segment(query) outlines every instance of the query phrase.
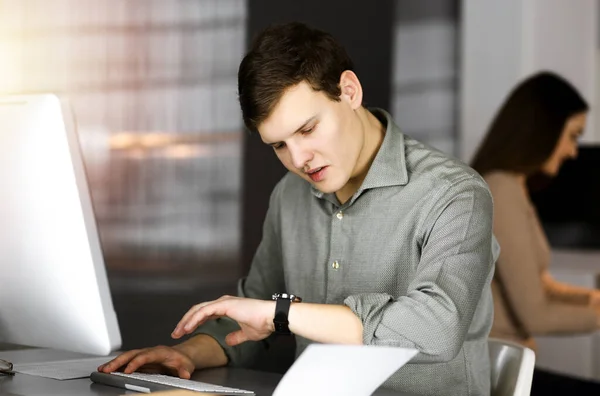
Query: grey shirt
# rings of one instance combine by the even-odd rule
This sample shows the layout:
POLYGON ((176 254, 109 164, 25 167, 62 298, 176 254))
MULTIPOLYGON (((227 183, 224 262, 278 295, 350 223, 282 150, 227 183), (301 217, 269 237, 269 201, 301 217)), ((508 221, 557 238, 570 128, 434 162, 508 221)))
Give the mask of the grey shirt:
MULTIPOLYGON (((304 180, 291 173, 283 177, 272 193, 260 243, 247 277, 239 282, 239 295, 268 300, 274 292, 287 292, 301 296, 307 303, 346 304, 363 321, 363 344, 416 348, 419 352, 409 363, 389 378, 384 386, 416 395, 490 395, 490 373, 487 339, 492 323, 493 308, 490 283, 499 249, 492 235, 493 208, 490 192, 481 177, 469 167, 402 134, 387 112, 380 110, 372 111, 387 127, 383 142, 361 187, 345 204, 341 205, 334 194, 321 193, 304 180)), ((203 324, 197 332, 212 335, 220 342, 233 365, 247 364, 269 341, 245 343, 235 347, 226 346, 224 336, 240 327, 229 319, 220 319, 203 324)), ((312 341, 297 336, 297 355, 312 341)))

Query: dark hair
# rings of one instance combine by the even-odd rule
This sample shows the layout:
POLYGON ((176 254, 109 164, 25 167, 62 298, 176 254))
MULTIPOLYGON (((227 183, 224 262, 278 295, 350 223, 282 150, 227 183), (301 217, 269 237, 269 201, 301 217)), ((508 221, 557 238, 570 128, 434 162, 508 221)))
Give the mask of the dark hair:
POLYGON ((548 71, 538 73, 521 82, 510 94, 495 117, 488 132, 472 162, 472 167, 482 175, 494 170, 518 172, 530 176, 538 172, 545 161, 550 157, 556 146, 567 121, 572 116, 589 110, 587 103, 573 86, 563 78, 548 71))
POLYGON ((251 49, 241 62, 238 73, 238 93, 244 122, 249 131, 256 132, 257 128, 270 114, 287 89, 304 81, 308 83, 315 91, 322 91, 332 100, 339 101, 340 91, 339 82, 341 74, 346 70, 353 70, 353 63, 342 46, 329 34, 297 22, 272 26, 261 32, 255 40, 251 49))

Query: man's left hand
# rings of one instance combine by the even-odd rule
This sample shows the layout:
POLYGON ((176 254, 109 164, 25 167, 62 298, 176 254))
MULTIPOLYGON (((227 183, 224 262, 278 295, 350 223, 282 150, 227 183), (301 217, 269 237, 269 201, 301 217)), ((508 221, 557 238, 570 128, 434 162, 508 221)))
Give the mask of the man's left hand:
POLYGON ((176 339, 193 332, 200 325, 209 320, 225 316, 235 320, 242 328, 238 331, 228 334, 225 341, 232 346, 240 344, 246 341, 257 341, 268 337, 274 330, 273 319, 275 311, 275 302, 271 301, 229 296, 223 296, 216 300, 202 303, 194 306, 184 315, 172 333, 172 337, 176 339))

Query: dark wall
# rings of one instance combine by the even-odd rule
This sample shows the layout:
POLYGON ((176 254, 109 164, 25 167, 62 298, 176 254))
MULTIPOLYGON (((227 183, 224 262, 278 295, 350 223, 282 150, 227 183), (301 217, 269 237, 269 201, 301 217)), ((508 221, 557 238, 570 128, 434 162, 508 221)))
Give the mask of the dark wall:
MULTIPOLYGON (((394 9, 392 0, 379 0, 371 2, 352 0, 311 0, 295 1, 261 0, 248 0, 247 36, 249 45, 259 31, 272 24, 293 21, 300 21, 331 33, 345 48, 354 61, 356 72, 363 86, 365 105, 390 109, 392 48, 394 9)), ((242 261, 245 268, 249 268, 252 258, 262 236, 262 225, 267 208, 270 193, 277 182, 286 172, 270 148, 263 144, 258 136, 247 135, 244 142, 243 197, 242 261)))

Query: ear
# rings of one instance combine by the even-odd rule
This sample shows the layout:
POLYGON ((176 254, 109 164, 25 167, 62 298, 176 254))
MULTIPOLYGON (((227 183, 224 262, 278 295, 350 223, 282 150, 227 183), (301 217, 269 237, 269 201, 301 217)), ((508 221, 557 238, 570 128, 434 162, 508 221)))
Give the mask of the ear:
POLYGON ((348 102, 353 110, 356 110, 362 106, 363 92, 361 84, 358 78, 354 72, 349 70, 345 70, 341 75, 339 84, 341 91, 340 99, 348 102))

